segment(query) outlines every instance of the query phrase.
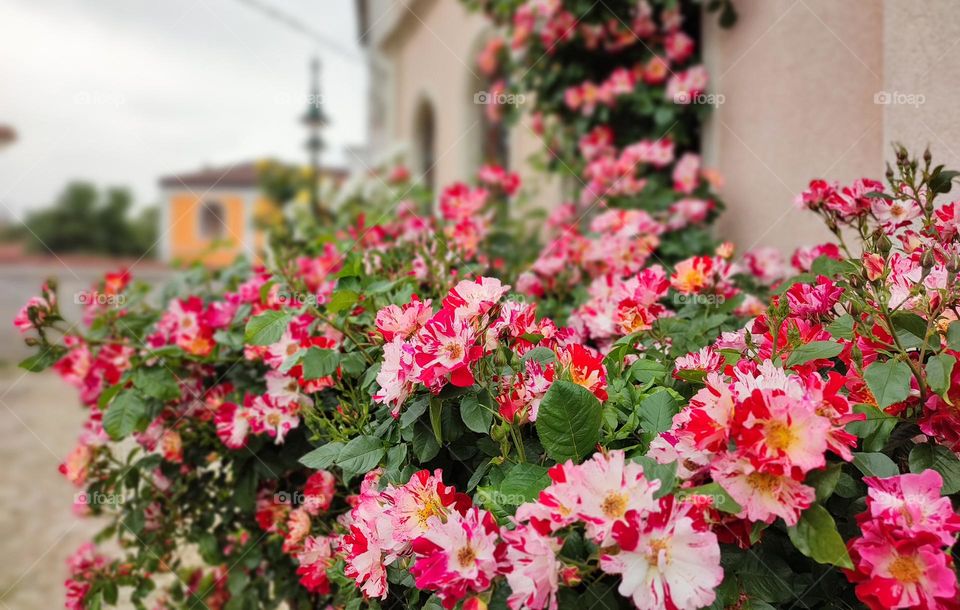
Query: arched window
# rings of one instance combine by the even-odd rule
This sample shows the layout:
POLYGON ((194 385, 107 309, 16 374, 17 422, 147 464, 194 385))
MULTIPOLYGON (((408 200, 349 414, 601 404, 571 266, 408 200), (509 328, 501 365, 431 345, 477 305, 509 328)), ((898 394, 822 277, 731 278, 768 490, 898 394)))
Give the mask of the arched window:
POLYGON ((199 211, 199 231, 202 238, 209 239, 217 239, 222 237, 226 229, 225 220, 226 216, 223 204, 217 201, 207 201, 202 204, 199 211))
POLYGON ((429 101, 422 99, 415 114, 414 125, 416 161, 416 168, 422 177, 423 184, 432 190, 434 189, 435 142, 436 138, 435 113, 429 101))

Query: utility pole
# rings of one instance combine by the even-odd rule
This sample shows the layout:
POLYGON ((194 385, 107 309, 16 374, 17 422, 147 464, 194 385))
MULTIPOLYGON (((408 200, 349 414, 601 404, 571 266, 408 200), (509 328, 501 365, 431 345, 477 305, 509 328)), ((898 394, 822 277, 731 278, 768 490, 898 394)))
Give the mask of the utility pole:
POLYGON ((320 184, 321 172, 320 157, 324 144, 321 132, 328 122, 322 108, 322 96, 320 84, 321 65, 318 58, 314 58, 311 62, 311 88, 308 100, 308 106, 302 121, 308 130, 308 138, 306 144, 312 176, 310 194, 310 206, 318 222, 332 222, 334 216, 322 203, 320 195, 320 184))

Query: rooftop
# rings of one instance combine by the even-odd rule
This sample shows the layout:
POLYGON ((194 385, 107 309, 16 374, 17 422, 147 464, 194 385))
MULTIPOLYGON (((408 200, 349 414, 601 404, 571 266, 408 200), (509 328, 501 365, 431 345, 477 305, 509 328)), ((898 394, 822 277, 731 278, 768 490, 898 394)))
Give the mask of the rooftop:
MULTIPOLYGON (((258 175, 255 162, 240 162, 232 165, 213 167, 208 166, 196 171, 182 173, 161 177, 160 186, 169 188, 185 187, 189 188, 196 187, 202 188, 229 187, 241 188, 246 187, 252 188, 258 185, 258 175)), ((343 180, 349 175, 348 170, 338 167, 321 167, 321 175, 325 177, 332 177, 337 180, 343 180)))

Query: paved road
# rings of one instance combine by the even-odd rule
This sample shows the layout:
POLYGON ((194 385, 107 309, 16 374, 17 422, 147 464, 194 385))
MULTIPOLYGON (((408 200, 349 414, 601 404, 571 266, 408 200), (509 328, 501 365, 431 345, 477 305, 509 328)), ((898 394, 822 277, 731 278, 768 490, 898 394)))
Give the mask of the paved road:
POLYGON ((99 527, 92 520, 76 518, 71 512, 75 489, 57 472, 58 464, 72 447, 84 417, 73 390, 51 373, 21 375, 25 372, 9 366, 0 369, 0 461, 3 474, 0 490, 0 608, 20 610, 48 610, 64 606, 63 582, 66 577, 65 561, 68 555, 96 532, 99 527))
MULTIPOLYGON (((37 294, 45 277, 57 277, 60 287, 61 309, 69 321, 79 321, 80 306, 74 303, 74 295, 88 288, 114 266, 64 265, 55 261, 51 263, 0 264, 0 460, 2 476, 0 487, 0 610, 50 610, 64 606, 65 558, 100 529, 96 522, 74 516, 71 508, 76 490, 57 472, 58 465, 72 448, 85 417, 74 390, 49 371, 36 376, 16 368, 16 363, 31 353, 12 324, 13 317, 30 296, 37 294)), ((169 272, 152 266, 135 269, 135 276, 154 283, 170 276, 169 272)))

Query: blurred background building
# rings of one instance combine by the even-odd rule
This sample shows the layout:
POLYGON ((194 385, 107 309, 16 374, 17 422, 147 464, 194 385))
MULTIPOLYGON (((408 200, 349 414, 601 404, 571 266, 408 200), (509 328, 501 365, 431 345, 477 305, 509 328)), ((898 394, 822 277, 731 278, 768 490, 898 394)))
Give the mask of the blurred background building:
MULTIPOLYGON (((161 199, 159 222, 160 260, 167 262, 200 262, 213 267, 225 266, 242 254, 255 261, 264 244, 263 226, 277 209, 276 204, 267 197, 260 188, 257 162, 242 162, 228 167, 206 167, 196 171, 163 177, 160 181, 161 199)), ((340 184, 347 176, 348 171, 338 168, 322 168, 320 174, 320 182, 340 184)))

